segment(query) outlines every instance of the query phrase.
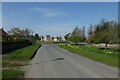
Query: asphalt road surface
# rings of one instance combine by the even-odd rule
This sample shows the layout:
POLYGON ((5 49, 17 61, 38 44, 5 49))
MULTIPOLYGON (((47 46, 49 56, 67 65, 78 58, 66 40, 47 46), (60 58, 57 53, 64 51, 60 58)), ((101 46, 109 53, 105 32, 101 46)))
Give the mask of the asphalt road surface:
POLYGON ((51 44, 47 45, 48 44, 44 45, 38 50, 38 51, 36 55, 33 59, 29 64, 30 65, 25 66, 25 78, 117 78, 118 76, 118 72, 117 68, 114 68, 103 64, 89 59, 67 51, 62 49, 58 47, 56 46, 58 45, 49 45, 51 44))

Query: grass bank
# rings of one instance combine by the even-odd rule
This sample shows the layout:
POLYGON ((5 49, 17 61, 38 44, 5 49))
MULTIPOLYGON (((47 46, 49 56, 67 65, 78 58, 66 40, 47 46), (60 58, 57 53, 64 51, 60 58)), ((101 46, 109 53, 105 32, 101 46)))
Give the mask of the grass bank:
POLYGON ((24 73, 24 71, 20 70, 19 67, 24 65, 28 63, 34 53, 35 51, 36 53, 36 51, 40 46, 40 44, 34 44, 30 46, 27 46, 27 47, 17 50, 16 51, 9 54, 3 55, 2 58, 2 64, 3 70, 2 74, 3 76, 1 77, 6 78, 16 78, 23 77, 24 73))
POLYGON ((4 78, 22 78, 24 75, 24 71, 16 69, 17 70, 13 69, 5 69, 4 71, 3 69, 2 76, 4 78))
POLYGON ((76 54, 86 57, 99 62, 106 64, 111 66, 118 67, 118 53, 119 53, 117 49, 106 49, 108 50, 104 49, 91 46, 74 46, 70 45, 64 46, 66 45, 60 45, 62 46, 58 46, 69 51, 76 54))

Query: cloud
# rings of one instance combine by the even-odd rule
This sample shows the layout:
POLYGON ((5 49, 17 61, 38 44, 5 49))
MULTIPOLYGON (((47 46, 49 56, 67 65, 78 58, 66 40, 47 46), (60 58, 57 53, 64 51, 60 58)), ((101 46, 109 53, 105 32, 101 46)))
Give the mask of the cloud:
POLYGON ((19 14, 11 13, 9 14, 12 16, 17 17, 26 18, 27 16, 19 14))
POLYGON ((61 11, 57 11, 53 9, 47 8, 41 8, 37 7, 32 9, 32 10, 36 11, 42 14, 43 16, 48 17, 52 17, 61 16, 65 15, 65 13, 61 11))

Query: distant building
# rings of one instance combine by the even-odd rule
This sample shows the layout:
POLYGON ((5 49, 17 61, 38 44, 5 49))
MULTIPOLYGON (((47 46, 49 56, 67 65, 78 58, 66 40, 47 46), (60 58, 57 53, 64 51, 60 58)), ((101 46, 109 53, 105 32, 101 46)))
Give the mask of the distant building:
POLYGON ((54 42, 62 42, 66 40, 64 39, 60 36, 61 37, 56 37, 54 38, 54 42))
POLYGON ((54 42, 58 42, 58 40, 56 36, 54 39, 54 42))
POLYGON ((41 41, 48 42, 62 42, 66 40, 60 36, 61 37, 52 37, 49 35, 44 36, 46 37, 41 36, 41 41))
POLYGON ((50 35, 46 35, 44 39, 45 42, 50 42, 51 40, 51 39, 50 35))
POLYGON ((61 40, 66 41, 64 38, 61 40))
POLYGON ((40 39, 42 41, 44 41, 44 36, 41 36, 40 39))

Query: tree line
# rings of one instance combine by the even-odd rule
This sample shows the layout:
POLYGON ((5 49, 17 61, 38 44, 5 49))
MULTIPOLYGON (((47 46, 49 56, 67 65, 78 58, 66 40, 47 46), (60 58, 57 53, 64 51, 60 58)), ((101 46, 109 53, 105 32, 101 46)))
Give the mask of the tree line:
POLYGON ((26 41, 33 42, 38 39, 39 39, 39 35, 37 34, 33 35, 33 31, 31 29, 25 28, 27 29, 23 29, 16 27, 17 28, 14 27, 12 28, 8 31, 8 35, 6 39, 2 41, 5 42, 25 42, 26 41))
POLYGON ((73 43, 77 44, 78 43, 83 42, 94 43, 98 44, 99 43, 103 43, 107 44, 105 46, 106 48, 108 44, 116 44, 120 43, 120 35, 119 37, 120 33, 120 28, 118 22, 119 21, 113 20, 106 20, 102 19, 99 24, 92 25, 89 27, 87 36, 85 36, 85 32, 84 28, 86 27, 83 27, 83 30, 78 27, 75 28, 72 32, 67 34, 64 36, 67 41, 73 43))

